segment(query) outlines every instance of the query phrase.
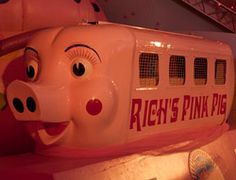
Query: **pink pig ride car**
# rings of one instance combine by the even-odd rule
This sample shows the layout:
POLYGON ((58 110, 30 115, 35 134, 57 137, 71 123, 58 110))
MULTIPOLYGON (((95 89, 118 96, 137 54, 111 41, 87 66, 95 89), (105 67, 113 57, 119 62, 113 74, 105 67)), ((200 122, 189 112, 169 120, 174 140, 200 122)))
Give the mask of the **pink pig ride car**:
POLYGON ((230 47, 222 42, 208 40, 198 37, 112 24, 99 24, 95 25, 83 25, 65 28, 61 27, 44 30, 36 34, 34 38, 30 41, 25 49, 25 57, 26 71, 28 78, 27 82, 16 80, 7 87, 7 97, 9 105, 16 119, 28 126, 31 134, 39 144, 49 147, 55 147, 72 148, 79 151, 85 150, 89 152, 99 150, 110 149, 114 151, 131 149, 135 151, 157 148, 186 141, 192 145, 198 140, 198 144, 212 140, 213 134, 218 136, 227 129, 227 120, 233 99, 234 79, 233 60, 230 47))

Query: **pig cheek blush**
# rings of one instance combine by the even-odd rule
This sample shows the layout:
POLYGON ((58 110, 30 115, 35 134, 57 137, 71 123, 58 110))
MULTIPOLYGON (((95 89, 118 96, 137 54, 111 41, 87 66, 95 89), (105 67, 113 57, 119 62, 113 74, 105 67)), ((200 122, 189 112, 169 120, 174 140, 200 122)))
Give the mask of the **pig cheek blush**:
POLYGON ((100 100, 98 99, 90 99, 87 103, 86 108, 87 112, 91 115, 96 115, 100 113, 102 109, 102 104, 100 100))

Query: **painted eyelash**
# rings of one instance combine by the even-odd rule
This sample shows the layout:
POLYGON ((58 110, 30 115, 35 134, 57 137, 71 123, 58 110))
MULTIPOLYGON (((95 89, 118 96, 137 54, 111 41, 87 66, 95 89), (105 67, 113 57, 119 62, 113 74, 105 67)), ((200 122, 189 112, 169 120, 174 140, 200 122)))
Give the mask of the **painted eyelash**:
POLYGON ((96 55, 92 52, 91 52, 88 50, 84 48, 79 47, 77 48, 73 48, 73 50, 70 50, 68 53, 69 60, 70 59, 72 60, 79 57, 87 59, 93 64, 97 64, 99 60, 98 59, 96 55))

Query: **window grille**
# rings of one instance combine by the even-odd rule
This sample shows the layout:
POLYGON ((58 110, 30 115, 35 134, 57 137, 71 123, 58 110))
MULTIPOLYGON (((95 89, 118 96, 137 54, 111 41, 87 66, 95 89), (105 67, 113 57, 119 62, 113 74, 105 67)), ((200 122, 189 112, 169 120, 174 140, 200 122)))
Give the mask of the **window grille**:
POLYGON ((218 60, 220 59, 216 60, 215 65, 215 84, 220 85, 225 84, 226 78, 226 60, 218 60))
POLYGON ((169 68, 169 83, 172 85, 183 85, 185 82, 185 57, 183 56, 179 56, 173 55, 170 57, 169 68))
POLYGON ((196 85, 205 85, 207 82, 207 59, 205 58, 195 58, 194 63, 194 81, 196 85))
POLYGON ((141 53, 139 59, 139 70, 140 86, 143 87, 150 87, 157 86, 159 82, 159 68, 158 70, 159 63, 159 59, 158 54, 150 53, 141 53))

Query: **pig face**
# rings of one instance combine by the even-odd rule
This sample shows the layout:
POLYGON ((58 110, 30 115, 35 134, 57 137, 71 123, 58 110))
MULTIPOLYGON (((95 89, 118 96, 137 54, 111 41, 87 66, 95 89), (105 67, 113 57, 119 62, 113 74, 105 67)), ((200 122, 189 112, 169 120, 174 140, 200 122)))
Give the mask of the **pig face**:
POLYGON ((82 33, 77 33, 73 31, 68 32, 62 28, 53 28, 39 33, 28 45, 25 49, 25 69, 28 80, 27 82, 17 80, 12 82, 7 89, 7 97, 9 105, 16 119, 25 123, 31 134, 36 140, 41 142, 46 145, 54 144, 58 145, 78 147, 96 147, 107 143, 113 137, 108 137, 114 114, 116 110, 117 99, 115 83, 106 75, 106 67, 100 52, 97 51, 92 42, 80 42, 79 35, 83 36, 82 33), (75 37, 70 35, 76 33, 75 37))

